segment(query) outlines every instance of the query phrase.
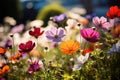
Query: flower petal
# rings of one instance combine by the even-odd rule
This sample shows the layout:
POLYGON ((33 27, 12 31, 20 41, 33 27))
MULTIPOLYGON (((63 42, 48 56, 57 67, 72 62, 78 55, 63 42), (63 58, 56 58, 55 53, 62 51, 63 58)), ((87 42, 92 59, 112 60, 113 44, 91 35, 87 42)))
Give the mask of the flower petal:
POLYGON ((100 19, 101 23, 103 23, 107 22, 107 19, 106 18, 102 16, 100 19))

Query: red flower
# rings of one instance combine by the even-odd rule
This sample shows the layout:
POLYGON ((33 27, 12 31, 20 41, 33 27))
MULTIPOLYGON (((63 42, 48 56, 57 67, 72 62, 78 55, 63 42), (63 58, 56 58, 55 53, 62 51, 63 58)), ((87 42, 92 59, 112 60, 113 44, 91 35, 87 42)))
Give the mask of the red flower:
POLYGON ((19 45, 20 50, 18 51, 21 53, 27 53, 31 51, 35 46, 35 43, 31 42, 33 41, 30 41, 26 42, 26 44, 22 43, 19 45))
POLYGON ((89 48, 83 50, 82 54, 85 55, 88 53, 92 52, 94 49, 93 47, 89 47, 89 48))
POLYGON ((115 18, 116 17, 120 17, 120 8, 119 10, 118 6, 112 6, 111 5, 110 10, 111 11, 107 12, 107 17, 111 19, 115 18))
POLYGON ((42 29, 38 28, 36 28, 35 26, 34 31, 29 31, 29 33, 30 35, 35 37, 36 38, 37 38, 43 34, 45 32, 40 30, 42 29))

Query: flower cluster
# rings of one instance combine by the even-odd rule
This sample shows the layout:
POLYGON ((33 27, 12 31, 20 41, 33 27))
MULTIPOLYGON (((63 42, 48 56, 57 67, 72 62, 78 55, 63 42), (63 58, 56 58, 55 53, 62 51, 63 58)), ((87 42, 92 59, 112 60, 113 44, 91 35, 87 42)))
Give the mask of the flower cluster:
POLYGON ((0 80, 4 80, 2 79, 9 80, 45 80, 111 80, 115 79, 115 80, 119 79, 120 69, 119 61, 120 59, 120 9, 116 6, 112 6, 108 12, 106 13, 107 17, 101 16, 101 17, 90 15, 92 19, 89 19, 85 17, 80 16, 79 14, 73 13, 73 12, 67 15, 68 14, 62 14, 54 16, 52 16, 52 21, 51 19, 46 27, 40 27, 44 24, 43 23, 42 21, 33 21, 29 23, 26 25, 19 25, 14 27, 10 29, 8 33, 4 30, 3 31, 2 35, 6 35, 7 34, 9 36, 2 36, 4 37, 0 43, 2 47, 0 47, 0 80), (32 23, 36 23, 37 26, 33 26, 35 25, 32 23), (25 30, 25 32, 22 31, 25 30))

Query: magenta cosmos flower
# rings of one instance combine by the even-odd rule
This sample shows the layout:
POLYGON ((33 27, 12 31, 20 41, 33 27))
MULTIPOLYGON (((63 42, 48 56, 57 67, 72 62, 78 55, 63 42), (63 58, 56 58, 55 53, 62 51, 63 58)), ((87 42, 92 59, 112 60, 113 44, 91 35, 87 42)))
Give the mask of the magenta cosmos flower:
POLYGON ((97 28, 108 29, 111 27, 109 21, 108 23, 106 18, 102 16, 103 17, 98 18, 100 17, 94 17, 92 20, 93 23, 97 28))
POLYGON ((20 50, 18 51, 21 53, 27 53, 31 51, 35 46, 35 43, 31 42, 33 41, 29 41, 25 43, 26 44, 22 43, 20 44, 19 47, 20 50))
POLYGON ((37 38, 43 34, 45 32, 40 30, 42 29, 38 28, 35 27, 33 32, 31 29, 29 32, 30 35, 35 37, 36 38, 37 38))
POLYGON ((65 30, 63 28, 59 28, 57 29, 56 27, 52 27, 51 29, 46 32, 46 36, 48 39, 53 41, 54 42, 60 42, 65 35, 65 30))
POLYGON ((94 30, 92 29, 94 28, 84 28, 86 29, 82 29, 80 32, 80 33, 84 39, 85 38, 87 41, 91 42, 95 42, 98 41, 99 36, 100 36, 98 32, 94 30))
POLYGON ((28 73, 32 74, 33 73, 38 70, 39 70, 40 67, 39 62, 40 61, 36 61, 31 64, 30 65, 29 70, 28 68, 28 73))

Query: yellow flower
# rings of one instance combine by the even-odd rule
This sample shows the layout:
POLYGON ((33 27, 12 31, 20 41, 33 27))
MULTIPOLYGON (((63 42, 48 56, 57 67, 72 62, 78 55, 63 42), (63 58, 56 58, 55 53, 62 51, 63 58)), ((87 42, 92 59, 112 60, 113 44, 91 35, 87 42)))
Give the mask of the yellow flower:
POLYGON ((73 79, 73 75, 70 75, 66 73, 63 75, 61 76, 65 79, 63 80, 72 80, 73 79))
POLYGON ((70 40, 67 41, 62 43, 61 42, 60 47, 62 52, 68 55, 72 55, 73 54, 79 49, 80 45, 80 43, 76 41, 70 40))

